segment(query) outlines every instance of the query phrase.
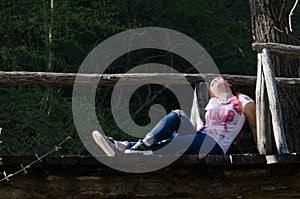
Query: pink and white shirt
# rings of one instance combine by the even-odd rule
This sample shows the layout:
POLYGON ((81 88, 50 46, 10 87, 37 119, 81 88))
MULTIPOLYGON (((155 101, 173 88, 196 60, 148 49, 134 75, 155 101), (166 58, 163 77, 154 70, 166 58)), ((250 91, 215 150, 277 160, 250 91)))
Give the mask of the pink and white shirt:
POLYGON ((242 94, 238 94, 238 97, 234 96, 226 102, 222 102, 218 100, 218 99, 214 97, 210 99, 208 104, 205 108, 206 112, 205 116, 206 122, 205 126, 201 130, 202 133, 205 133, 214 139, 220 146, 225 154, 234 140, 237 136, 241 130, 245 121, 244 108, 246 104, 253 101, 249 96, 242 94))

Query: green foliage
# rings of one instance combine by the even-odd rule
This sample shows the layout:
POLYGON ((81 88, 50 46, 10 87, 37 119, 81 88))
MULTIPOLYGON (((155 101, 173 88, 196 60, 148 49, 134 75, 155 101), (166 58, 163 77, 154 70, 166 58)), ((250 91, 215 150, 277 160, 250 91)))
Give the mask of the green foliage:
MULTIPOLYGON (((183 33, 195 39, 207 50, 214 59, 222 73, 239 74, 255 74, 256 68, 256 53, 251 50, 252 37, 251 32, 250 14, 247 1, 243 0, 230 1, 222 0, 213 1, 207 0, 155 0, 151 1, 141 0, 127 0, 123 1, 109 0, 90 1, 86 0, 76 0, 54 1, 54 9, 50 10, 50 1, 31 0, 25 1, 12 0, 1 2, 0 17, 0 71, 35 71, 76 72, 84 59, 93 48, 109 37, 122 31, 138 27, 155 26, 173 29, 183 33), (52 43, 49 39, 50 28, 52 32, 52 43), (48 67, 51 59, 53 67, 48 67), (50 56, 51 51, 54 56, 50 56)), ((3 129, 0 148, 1 154, 42 154, 53 148, 57 142, 71 135, 72 139, 69 144, 61 148, 55 148, 54 153, 65 154, 88 154, 77 135, 73 122, 71 106, 72 87, 62 86, 28 85, 24 86, 8 85, 0 85, 0 125, 3 129)), ((107 71, 111 73, 124 73, 133 67, 145 63, 156 62, 169 65, 183 72, 191 67, 180 57, 160 51, 148 50, 127 53, 112 64, 107 71)), ((132 98, 130 110, 135 121, 140 124, 147 124, 149 107, 156 103, 163 103, 168 111, 178 106, 177 102, 173 100, 171 94, 160 87, 146 85, 136 93, 132 98)), ((112 89, 100 87, 97 92, 96 103, 97 116, 105 132, 119 139, 131 139, 119 130, 112 117, 110 107, 110 100, 112 89)), ((300 32, 299 26, 293 21, 295 31, 300 32)), ((293 19, 299 19, 299 7, 293 19)), ((245 90, 247 94, 252 95, 254 90, 245 90)))
MULTIPOLYGON (((40 86, 24 86, 20 87, 10 86, 3 86, 0 88, 1 96, 1 104, 3 105, 0 110, 1 126, 3 127, 2 138, 3 142, 0 146, 0 149, 3 154, 17 154, 21 155, 37 153, 38 154, 44 153, 66 137, 71 136, 75 138, 77 135, 72 121, 71 98, 63 97, 61 93, 61 88, 49 90, 40 86)), ((80 141, 76 142, 76 138, 72 143, 64 148, 63 151, 69 153, 79 153, 83 151, 78 146, 80 141)))
POLYGON ((30 167, 38 162, 41 162, 43 158, 44 158, 56 151, 58 151, 60 150, 62 145, 66 142, 70 140, 70 137, 66 137, 66 138, 62 140, 59 144, 45 153, 41 156, 39 156, 36 154, 35 153, 36 159, 25 166, 21 163, 20 166, 21 168, 18 170, 16 172, 7 174, 6 171, 3 171, 2 173, 4 177, 1 179, 0 177, 0 182, 4 181, 8 181, 14 176, 22 172, 24 172, 24 174, 27 174, 27 169, 31 168, 30 167))

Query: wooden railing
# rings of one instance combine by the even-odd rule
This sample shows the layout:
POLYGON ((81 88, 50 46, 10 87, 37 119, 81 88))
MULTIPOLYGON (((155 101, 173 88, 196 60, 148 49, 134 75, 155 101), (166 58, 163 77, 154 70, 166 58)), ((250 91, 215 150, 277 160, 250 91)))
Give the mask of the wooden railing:
MULTIPOLYGON (((98 85, 113 86, 122 78, 124 84, 140 84, 144 82, 149 82, 149 80, 160 83, 171 84, 179 84, 186 83, 181 80, 183 76, 189 84, 195 84, 200 82, 204 82, 204 79, 209 80, 221 74, 196 74, 172 73, 137 73, 115 74, 87 74, 65 73, 37 72, 15 71, 8 72, 6 71, 0 71, 0 84, 46 84, 69 85, 73 85, 76 78, 76 76, 81 80, 76 83, 85 84, 94 84, 98 81, 98 85)), ((255 76, 232 75, 226 74, 222 74, 226 78, 233 84, 237 85, 252 86, 256 85, 257 77, 255 76)), ((282 87, 291 88, 300 86, 300 78, 293 78, 275 77, 275 82, 278 87, 282 87)))
MULTIPOLYGON (((257 118, 258 149, 261 154, 273 154, 272 147, 271 132, 271 126, 273 126, 273 130, 276 147, 278 154, 289 153, 289 152, 283 127, 281 107, 279 103, 276 80, 272 67, 271 54, 276 55, 285 56, 291 58, 300 58, 300 46, 295 46, 283 44, 275 43, 252 43, 253 50, 258 50, 257 76, 256 91, 256 100, 257 108, 256 112, 257 118)), ((290 83, 295 83, 294 85, 297 85, 297 83, 291 79, 290 83)))
MULTIPOLYGON (((271 126, 273 126, 273 131, 278 154, 289 153, 283 128, 282 115, 278 97, 277 87, 290 88, 300 87, 300 78, 292 78, 274 77, 270 55, 271 54, 281 55, 296 58, 300 58, 300 47, 282 44, 268 43, 253 43, 253 49, 258 51, 257 77, 253 76, 231 75, 226 74, 222 75, 227 78, 231 82, 236 85, 256 86, 257 122, 258 136, 258 149, 261 154, 273 154, 271 136, 272 131, 271 126)), ((95 84, 107 86, 113 86, 122 78, 122 84, 139 84, 151 82, 166 84, 184 84, 182 83, 196 84, 212 79, 220 74, 194 74, 172 73, 137 73, 115 74, 87 74, 65 73, 34 72, 16 71, 8 72, 0 71, 0 84, 46 84, 73 85, 76 78, 76 83, 83 84, 95 84), (184 77, 187 81, 183 82, 181 77, 184 77)))
POLYGON ((287 56, 285 57, 296 58, 300 58, 300 46, 296 46, 284 44, 276 43, 270 43, 272 42, 264 43, 254 42, 252 45, 253 50, 261 51, 262 50, 265 48, 269 49, 270 53, 274 55, 287 56))

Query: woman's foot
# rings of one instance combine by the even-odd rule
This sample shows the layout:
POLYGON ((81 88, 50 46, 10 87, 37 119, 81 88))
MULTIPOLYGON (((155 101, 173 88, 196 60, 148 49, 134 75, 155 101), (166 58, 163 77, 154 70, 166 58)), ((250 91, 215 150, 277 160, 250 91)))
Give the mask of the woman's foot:
POLYGON ((111 157, 115 156, 115 151, 117 148, 114 143, 108 137, 104 136, 99 132, 96 130, 92 132, 92 136, 94 140, 97 144, 97 145, 101 147, 101 148, 105 153, 107 156, 111 157))
POLYGON ((147 146, 143 141, 144 140, 140 140, 132 147, 130 148, 132 149, 125 150, 126 155, 127 154, 132 153, 143 153, 145 155, 152 155, 153 153, 152 148, 151 146, 147 146))

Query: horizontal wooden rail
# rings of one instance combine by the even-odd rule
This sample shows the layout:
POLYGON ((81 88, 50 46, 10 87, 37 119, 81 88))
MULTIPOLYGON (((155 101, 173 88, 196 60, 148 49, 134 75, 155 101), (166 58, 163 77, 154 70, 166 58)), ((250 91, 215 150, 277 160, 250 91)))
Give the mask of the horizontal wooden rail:
POLYGON ((271 54, 284 56, 292 58, 300 58, 300 46, 296 46, 284 44, 278 43, 262 43, 254 42, 252 45, 253 50, 259 50, 259 51, 265 48, 267 48, 269 49, 271 54))
MULTIPOLYGON (((140 84, 149 82, 161 84, 182 84, 187 83, 182 81, 182 76, 186 79, 188 83, 196 83, 203 82, 205 78, 206 80, 210 80, 219 75, 220 74, 194 74, 172 73, 137 73, 115 74, 88 74, 66 73, 59 73, 37 72, 30 72, 20 71, 8 72, 0 71, 0 84, 48 84, 69 85, 73 85, 76 78, 78 79, 77 83, 82 84, 94 84, 98 81, 98 85, 114 86, 122 77, 122 84, 140 84)), ((224 74, 223 76, 229 80, 232 84, 237 85, 246 85, 251 86, 255 85, 256 81, 256 76, 228 75, 224 74)), ((276 84, 280 87, 300 87, 300 78, 287 78, 277 77, 276 80, 276 84)))

